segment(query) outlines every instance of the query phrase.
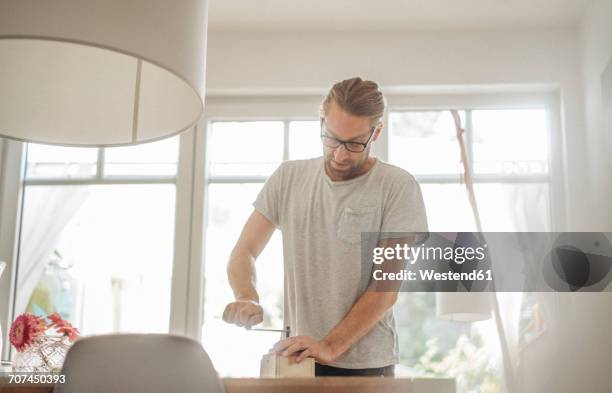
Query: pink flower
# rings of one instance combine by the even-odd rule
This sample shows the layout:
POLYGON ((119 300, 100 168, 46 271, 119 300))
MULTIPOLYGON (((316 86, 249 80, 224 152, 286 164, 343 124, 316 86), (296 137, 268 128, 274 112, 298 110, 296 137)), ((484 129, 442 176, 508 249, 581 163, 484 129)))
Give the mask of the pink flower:
POLYGON ((56 312, 46 317, 53 322, 49 324, 48 328, 55 328, 56 332, 61 333, 68 337, 70 341, 75 341, 79 337, 79 333, 78 329, 73 327, 69 322, 62 319, 60 315, 56 312))
POLYGON ((44 333, 46 326, 44 319, 29 313, 24 313, 17 317, 11 326, 9 336, 11 344, 15 347, 18 352, 22 352, 26 349, 35 341, 37 337, 44 333))
POLYGON ((55 313, 49 315, 46 317, 52 321, 52 322, 50 325, 50 327, 58 323, 64 322, 64 321, 59 314, 60 313, 55 312, 55 313))
POLYGON ((69 341, 75 341, 79 336, 79 331, 61 317, 58 313, 54 313, 45 317, 38 317, 29 313, 24 313, 16 318, 11 327, 9 335, 10 341, 18 352, 22 352, 35 342, 38 337, 44 335, 47 329, 54 328, 56 332, 68 337, 69 341), (52 322, 47 323, 46 319, 48 319, 52 322))
POLYGON ((71 326, 63 326, 56 329, 57 333, 62 333, 68 337, 70 341, 75 341, 79 336, 79 330, 71 326))

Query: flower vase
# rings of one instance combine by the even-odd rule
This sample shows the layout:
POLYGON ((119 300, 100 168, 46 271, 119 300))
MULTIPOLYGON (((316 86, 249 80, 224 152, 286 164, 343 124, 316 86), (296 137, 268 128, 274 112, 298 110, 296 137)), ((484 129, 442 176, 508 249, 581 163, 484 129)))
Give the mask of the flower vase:
POLYGON ((36 338, 35 342, 30 345, 22 352, 17 352, 14 359, 13 368, 14 372, 60 372, 68 350, 72 344, 66 336, 47 336, 43 335, 36 338))

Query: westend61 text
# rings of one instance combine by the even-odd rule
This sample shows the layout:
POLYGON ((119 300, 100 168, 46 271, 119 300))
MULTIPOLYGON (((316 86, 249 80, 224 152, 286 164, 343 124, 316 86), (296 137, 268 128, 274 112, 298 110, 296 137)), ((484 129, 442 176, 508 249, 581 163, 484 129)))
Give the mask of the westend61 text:
POLYGON ((415 281, 419 280, 424 281, 492 281, 492 274, 491 270, 480 269, 469 272, 454 272, 450 271, 446 272, 437 272, 434 270, 419 270, 418 273, 414 271, 410 271, 405 269, 397 272, 384 272, 379 269, 373 271, 373 278, 377 281, 415 281))

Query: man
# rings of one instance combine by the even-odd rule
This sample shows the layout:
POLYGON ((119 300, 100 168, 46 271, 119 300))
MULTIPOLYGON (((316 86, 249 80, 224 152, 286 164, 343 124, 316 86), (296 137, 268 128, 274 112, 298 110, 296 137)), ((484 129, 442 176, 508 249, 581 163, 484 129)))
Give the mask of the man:
POLYGON ((272 350, 284 356, 296 356, 297 362, 312 356, 316 361, 316 376, 364 375, 394 375, 394 366, 398 361, 397 337, 392 309, 398 293, 369 291, 361 277, 361 232, 418 232, 427 230, 426 216, 419 185, 409 173, 370 156, 371 145, 381 136, 385 101, 376 83, 354 78, 335 83, 321 105, 321 137, 324 155, 315 159, 284 162, 270 177, 254 203, 254 211, 247 221, 230 258, 227 274, 236 299, 225 308, 223 318, 226 322, 248 327, 262 322, 263 314, 255 287, 255 261, 277 227, 282 231, 284 262, 284 319, 296 336, 277 342, 272 350))

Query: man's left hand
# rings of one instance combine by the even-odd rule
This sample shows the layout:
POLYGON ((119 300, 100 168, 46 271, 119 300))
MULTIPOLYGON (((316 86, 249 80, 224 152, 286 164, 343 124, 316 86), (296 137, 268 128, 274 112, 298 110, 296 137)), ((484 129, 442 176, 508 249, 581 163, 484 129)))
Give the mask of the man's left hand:
POLYGON ((329 343, 324 340, 317 340, 309 336, 295 336, 277 342, 270 351, 272 353, 276 353, 282 356, 296 356, 296 362, 298 363, 307 357, 311 357, 321 364, 327 364, 333 362, 337 357, 329 343))

